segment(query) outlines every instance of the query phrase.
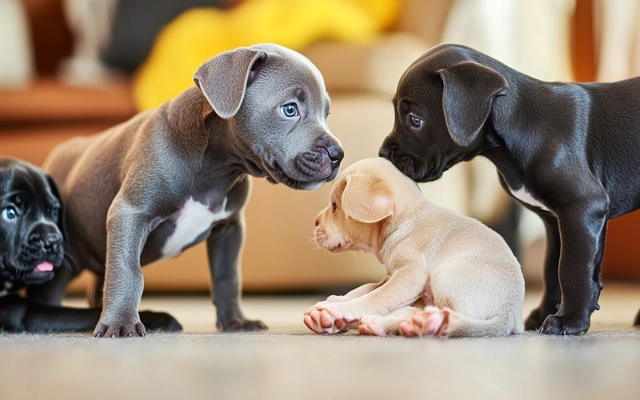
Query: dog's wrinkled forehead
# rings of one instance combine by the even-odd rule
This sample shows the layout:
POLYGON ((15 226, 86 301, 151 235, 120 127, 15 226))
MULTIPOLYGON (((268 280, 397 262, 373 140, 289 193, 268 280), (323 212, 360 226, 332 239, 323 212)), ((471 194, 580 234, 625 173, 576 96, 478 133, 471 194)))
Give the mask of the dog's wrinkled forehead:
POLYGON ((305 91, 305 95, 311 97, 314 93, 322 97, 319 99, 308 99, 311 101, 321 101, 328 106, 329 98, 323 77, 321 73, 318 69, 311 61, 301 54, 288 48, 273 44, 260 44, 253 47, 267 51, 267 59, 265 65, 266 69, 262 71, 268 79, 257 80, 254 84, 261 85, 267 85, 276 88, 298 88, 305 91))
MULTIPOLYGON (((326 93, 326 89, 323 76, 316 66, 311 61, 301 54, 295 51, 285 47, 273 44, 260 44, 253 47, 262 49, 270 53, 281 56, 282 57, 276 57, 287 63, 292 63, 300 67, 296 69, 295 75, 308 75, 304 78, 308 78, 309 83, 315 84, 321 93, 326 93)), ((290 76, 293 72, 292 68, 284 68, 282 72, 290 76)))
POLYGON ((472 50, 463 46, 453 46, 444 44, 434 47, 417 59, 407 68, 399 82, 398 89, 405 93, 410 94, 414 92, 418 93, 422 85, 435 82, 441 82, 440 75, 441 71, 452 67, 461 62, 469 59, 473 57, 472 50))
POLYGON ((9 197, 20 195, 25 198, 34 199, 40 199, 45 192, 47 194, 46 199, 42 199, 53 205, 59 206, 57 198, 53 194, 46 180, 42 174, 36 172, 34 168, 24 163, 2 161, 0 164, 0 200, 9 197))

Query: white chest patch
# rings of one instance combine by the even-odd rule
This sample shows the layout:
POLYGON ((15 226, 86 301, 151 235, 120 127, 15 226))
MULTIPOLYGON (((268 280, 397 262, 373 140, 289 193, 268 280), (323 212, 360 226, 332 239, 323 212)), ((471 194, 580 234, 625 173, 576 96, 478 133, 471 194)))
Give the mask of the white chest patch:
POLYGON ((189 198, 179 212, 178 217, 175 222, 176 226, 175 230, 171 236, 167 239, 162 249, 162 254, 163 258, 175 257, 181 253, 183 248, 192 243, 215 222, 226 218, 230 216, 231 212, 225 210, 226 206, 226 197, 219 212, 211 212, 207 206, 194 200, 193 198, 189 198))
POLYGON ((532 196, 526 189, 523 184, 521 188, 516 191, 510 188, 512 195, 521 201, 532 206, 539 208, 546 211, 550 211, 546 206, 532 196))

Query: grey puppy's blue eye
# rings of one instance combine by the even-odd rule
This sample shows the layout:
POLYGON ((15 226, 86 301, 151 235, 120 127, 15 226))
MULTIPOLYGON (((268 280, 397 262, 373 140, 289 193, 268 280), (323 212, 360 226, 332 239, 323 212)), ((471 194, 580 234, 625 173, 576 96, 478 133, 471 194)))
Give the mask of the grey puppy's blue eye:
POLYGON ((422 125, 423 121, 420 119, 416 117, 412 116, 410 116, 410 123, 413 127, 418 128, 422 125))
POLYGON ((11 222, 17 218, 18 216, 17 211, 14 207, 10 206, 2 210, 2 214, 1 214, 3 219, 9 222, 11 222))
POLYGON ((282 114, 289 118, 298 116, 299 114, 297 105, 294 103, 288 103, 290 104, 286 104, 281 107, 282 114))

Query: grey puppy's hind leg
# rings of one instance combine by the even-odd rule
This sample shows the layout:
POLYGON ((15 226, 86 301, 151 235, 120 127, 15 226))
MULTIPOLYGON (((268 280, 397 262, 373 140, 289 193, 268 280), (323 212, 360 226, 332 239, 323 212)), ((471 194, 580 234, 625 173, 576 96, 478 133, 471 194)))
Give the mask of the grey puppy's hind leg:
POLYGON ((243 241, 243 223, 237 219, 215 226, 207 241, 207 248, 211 272, 213 299, 217 314, 217 327, 222 331, 239 331, 244 330, 249 331, 262 330, 267 328, 265 324, 260 321, 246 319, 240 309, 241 285, 238 262, 239 256, 243 241))

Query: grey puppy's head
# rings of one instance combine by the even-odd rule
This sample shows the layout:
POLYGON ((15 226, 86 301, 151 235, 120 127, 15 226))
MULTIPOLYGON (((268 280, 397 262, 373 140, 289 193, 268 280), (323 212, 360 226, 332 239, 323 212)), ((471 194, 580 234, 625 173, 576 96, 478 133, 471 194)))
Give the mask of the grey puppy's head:
POLYGON ((243 155, 252 175, 265 177, 272 182, 279 182, 296 189, 314 189, 337 175, 344 154, 339 141, 329 130, 326 121, 329 111, 330 101, 322 76, 318 70, 308 59, 296 52, 281 46, 270 44, 260 44, 223 53, 204 63, 194 74, 194 80, 209 102, 218 116, 231 122, 234 132, 239 133, 238 146, 242 147, 243 155))
POLYGON ((64 257, 63 241, 65 235, 61 197, 53 180, 34 166, 11 158, 0 158, 0 281, 5 281, 5 288, 15 288, 30 284, 42 283, 53 278, 54 270, 62 264, 64 257))
POLYGON ((444 171, 461 161, 468 161, 480 153, 487 144, 483 134, 496 97, 505 95, 508 83, 498 71, 481 64, 494 64, 500 68, 500 63, 472 49, 464 46, 445 44, 433 48, 413 63, 401 77, 394 100, 395 120, 393 129, 380 148, 379 155, 392 161, 397 168, 416 181, 431 181, 440 178, 444 171))

